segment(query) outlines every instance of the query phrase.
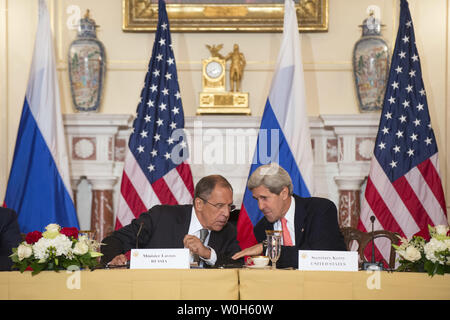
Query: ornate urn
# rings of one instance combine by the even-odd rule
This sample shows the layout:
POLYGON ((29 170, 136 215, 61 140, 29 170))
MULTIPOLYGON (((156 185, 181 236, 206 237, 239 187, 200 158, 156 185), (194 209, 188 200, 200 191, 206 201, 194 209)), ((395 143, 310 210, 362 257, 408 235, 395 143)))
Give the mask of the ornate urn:
POLYGON ((89 11, 88 9, 83 19, 80 19, 77 37, 71 44, 69 48, 68 57, 69 78, 70 82, 72 99, 74 107, 76 111, 85 112, 98 112, 100 106, 104 80, 106 69, 106 60, 104 46, 96 37, 96 25, 94 20, 89 17, 89 11))
POLYGON ((378 111, 382 109, 383 102, 386 85, 388 79, 389 67, 389 55, 387 43, 381 37, 381 28, 380 21, 373 16, 372 12, 369 17, 363 21, 362 28, 362 36, 355 44, 353 52, 353 64, 354 78, 359 104, 360 112, 378 111))

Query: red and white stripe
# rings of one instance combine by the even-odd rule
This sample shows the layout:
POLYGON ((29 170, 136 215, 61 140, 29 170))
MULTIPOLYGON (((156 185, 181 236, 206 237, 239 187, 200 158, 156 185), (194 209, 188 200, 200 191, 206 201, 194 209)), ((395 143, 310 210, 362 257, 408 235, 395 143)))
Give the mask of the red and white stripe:
MULTIPOLYGON (((388 230, 394 232, 398 232, 401 236, 409 239, 415 234, 428 238, 427 228, 428 224, 433 225, 443 224, 447 225, 446 206, 439 172, 438 153, 431 157, 412 169, 404 176, 391 183, 375 157, 371 160, 371 167, 364 198, 358 228, 364 231, 371 231, 372 227, 370 216, 375 215, 374 230, 388 230)), ((378 253, 388 262, 391 244, 389 240, 378 239, 375 244, 378 253)))
POLYGON ((128 224, 142 213, 148 211, 153 205, 164 204, 174 205, 177 204, 192 204, 194 189, 192 181, 192 176, 189 165, 185 162, 170 171, 151 185, 135 158, 127 147, 127 155, 125 160, 120 193, 115 229, 118 229, 128 224))

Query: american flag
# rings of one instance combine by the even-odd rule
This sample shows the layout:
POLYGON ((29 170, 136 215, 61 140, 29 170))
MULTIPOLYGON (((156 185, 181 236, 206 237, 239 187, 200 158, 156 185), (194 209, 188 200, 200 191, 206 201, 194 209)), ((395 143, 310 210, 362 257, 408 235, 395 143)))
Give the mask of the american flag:
MULTIPOLYGON (((447 224, 445 200, 439 172, 438 150, 429 115, 426 94, 422 78, 420 60, 416 46, 413 25, 407 1, 401 0, 400 20, 380 121, 369 175, 358 228, 364 231, 371 231, 370 216, 375 215, 375 230, 382 229, 397 232, 404 237, 411 238, 414 234, 429 238, 427 225, 447 224)), ((388 261, 390 246, 389 241, 380 241, 375 244, 379 262, 383 258, 388 261)))
POLYGON ((188 155, 188 147, 183 133, 184 123, 184 117, 175 61, 172 45, 168 19, 164 0, 159 0, 158 23, 153 49, 139 103, 128 145, 121 185, 121 191, 118 208, 116 224, 116 230, 128 224, 135 218, 153 206, 159 204, 185 204, 192 203, 194 186, 190 166, 186 162, 188 155))

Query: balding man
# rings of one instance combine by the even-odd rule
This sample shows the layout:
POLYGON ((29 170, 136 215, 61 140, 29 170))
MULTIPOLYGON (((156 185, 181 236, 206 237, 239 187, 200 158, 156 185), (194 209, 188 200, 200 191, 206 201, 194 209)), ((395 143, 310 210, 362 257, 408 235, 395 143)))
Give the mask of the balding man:
POLYGON ((230 211, 234 209, 233 200, 233 189, 229 182, 223 177, 219 175, 211 175, 203 178, 197 183, 194 193, 194 205, 156 205, 147 212, 141 214, 138 219, 133 220, 130 224, 114 232, 102 241, 103 264, 116 265, 123 265, 127 263, 127 257, 123 254, 135 247, 138 241, 140 248, 189 248, 194 257, 198 256, 200 265, 206 267, 221 266, 234 262, 230 257, 240 250, 236 237, 237 235, 236 227, 229 223, 230 211), (201 242, 202 232, 205 239, 201 242))

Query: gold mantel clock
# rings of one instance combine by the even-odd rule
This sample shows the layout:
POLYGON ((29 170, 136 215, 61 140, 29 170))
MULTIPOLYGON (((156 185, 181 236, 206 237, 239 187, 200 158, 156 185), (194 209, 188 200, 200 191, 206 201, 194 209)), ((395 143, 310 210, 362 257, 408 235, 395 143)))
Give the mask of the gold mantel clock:
MULTIPOLYGON (((250 115, 251 113, 248 103, 248 93, 239 92, 239 88, 237 88, 232 92, 226 91, 226 61, 230 58, 225 57, 218 53, 222 45, 216 46, 207 46, 211 52, 211 57, 207 59, 202 60, 202 91, 199 96, 200 104, 197 110, 197 115, 208 114, 239 114, 250 115)), ((233 81, 232 76, 229 81, 233 81)), ((242 77, 242 71, 240 75, 242 77)))
POLYGON ((203 79, 202 84, 203 92, 225 92, 225 84, 226 80, 225 75, 226 66, 225 64, 225 60, 217 57, 213 57, 203 60, 202 63, 203 67, 202 68, 203 79))

